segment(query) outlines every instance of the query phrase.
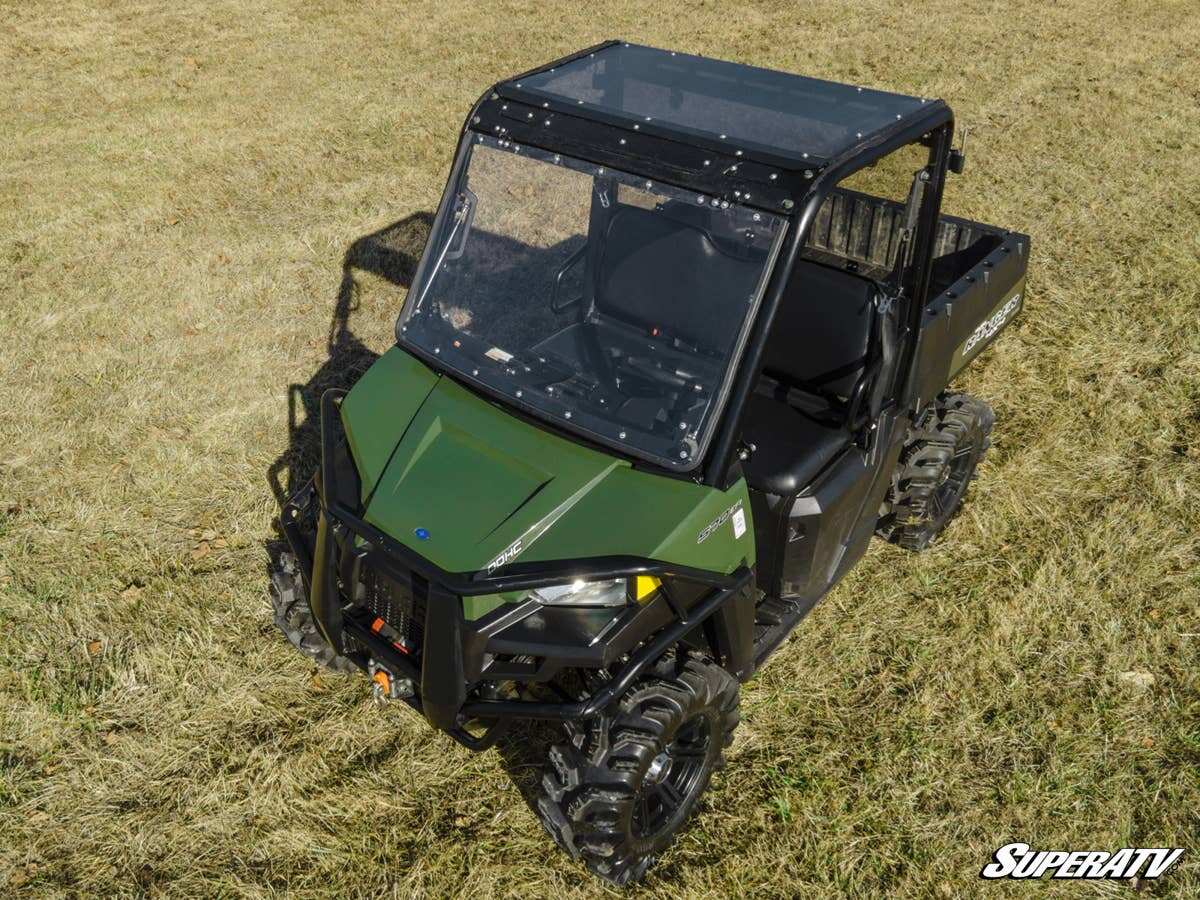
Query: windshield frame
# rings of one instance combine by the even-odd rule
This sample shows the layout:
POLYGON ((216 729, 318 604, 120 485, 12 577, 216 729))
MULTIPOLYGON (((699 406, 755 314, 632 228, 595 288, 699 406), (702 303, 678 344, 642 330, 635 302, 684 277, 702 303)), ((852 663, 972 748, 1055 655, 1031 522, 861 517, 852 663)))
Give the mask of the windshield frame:
POLYGON ((782 250, 795 228, 792 217, 755 206, 731 201, 658 179, 653 182, 653 191, 669 192, 728 209, 732 207, 769 221, 775 229, 750 301, 706 413, 696 435, 696 450, 688 460, 676 463, 664 455, 630 441, 622 441, 575 422, 534 405, 491 384, 430 351, 427 347, 407 337, 405 324, 432 285, 438 264, 454 240, 448 219, 457 215, 465 176, 475 145, 489 146, 536 159, 541 163, 571 168, 582 173, 618 178, 636 187, 652 185, 645 177, 627 168, 615 168, 580 157, 553 152, 468 130, 463 133, 429 236, 395 325, 396 344, 438 372, 533 422, 576 441, 639 462, 665 474, 698 479, 708 463, 709 451, 721 430, 728 403, 770 286, 774 281, 782 250))

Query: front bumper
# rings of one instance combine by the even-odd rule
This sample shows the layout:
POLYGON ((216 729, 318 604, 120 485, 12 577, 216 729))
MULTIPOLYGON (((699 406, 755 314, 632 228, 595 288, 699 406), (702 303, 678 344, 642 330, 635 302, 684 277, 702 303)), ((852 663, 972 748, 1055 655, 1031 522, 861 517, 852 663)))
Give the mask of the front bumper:
MULTIPOLYGON (((319 476, 284 504, 282 526, 305 579, 313 615, 327 641, 365 670, 379 664, 418 688, 408 702, 434 725, 476 750, 491 743, 500 727, 489 727, 483 739, 472 737, 463 727, 469 719, 499 725, 515 718, 577 720, 591 718, 608 708, 648 666, 672 646, 695 635, 713 614, 722 618, 721 635, 746 632, 753 619, 752 574, 746 567, 727 575, 629 556, 512 564, 493 572, 448 573, 362 519, 359 485, 340 430, 339 391, 329 391, 322 399, 322 464, 319 476), (639 575, 657 576, 664 585, 648 602, 625 608, 600 628, 594 610, 542 606, 531 601, 504 604, 474 621, 464 618, 463 598, 520 591, 581 579, 626 578, 639 575), (607 669, 613 676, 602 689, 580 700, 557 702, 499 699, 477 695, 480 683, 514 682, 519 685, 547 681, 568 668, 607 669), (385 602, 366 588, 386 584, 385 602), (394 627, 380 631, 381 617, 394 627)), ((736 672, 749 664, 743 642, 727 640, 726 665, 736 672)))

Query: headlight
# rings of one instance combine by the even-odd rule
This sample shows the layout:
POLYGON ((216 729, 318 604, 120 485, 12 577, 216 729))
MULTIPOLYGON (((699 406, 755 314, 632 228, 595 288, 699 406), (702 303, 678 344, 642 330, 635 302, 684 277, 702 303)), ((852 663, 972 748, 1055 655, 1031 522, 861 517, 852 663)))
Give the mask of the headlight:
POLYGON ((578 580, 570 584, 554 585, 533 590, 529 598, 546 605, 559 605, 597 607, 624 606, 627 600, 627 582, 623 579, 615 580, 588 582, 578 580))
POLYGON ((630 601, 643 602, 662 584, 658 578, 647 576, 639 576, 631 579, 616 579, 591 582, 580 580, 567 584, 549 586, 530 591, 529 598, 545 605, 554 605, 588 607, 620 607, 630 601))

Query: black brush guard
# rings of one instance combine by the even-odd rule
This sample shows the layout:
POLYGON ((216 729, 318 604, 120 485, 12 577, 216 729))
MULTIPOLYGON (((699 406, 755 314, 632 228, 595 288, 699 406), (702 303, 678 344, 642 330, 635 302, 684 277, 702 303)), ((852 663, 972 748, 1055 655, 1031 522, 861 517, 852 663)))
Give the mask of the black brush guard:
MULTIPOLYGON (((348 497, 338 475, 337 454, 343 452, 338 405, 345 391, 327 391, 321 405, 322 466, 319 475, 284 504, 281 525, 304 578, 313 615, 325 637, 337 648, 345 647, 344 637, 351 636, 369 655, 400 677, 410 679, 419 689, 406 701, 435 727, 447 731, 461 743, 476 751, 492 745, 514 719, 585 720, 606 711, 655 660, 716 614, 735 616, 730 601, 747 592, 754 575, 744 566, 727 575, 631 556, 613 556, 507 565, 498 572, 447 572, 360 518, 358 490, 348 497), (555 702, 467 698, 462 597, 526 590, 574 581, 626 578, 642 575, 701 585, 710 589, 685 607, 664 591, 672 616, 664 627, 646 634, 603 686, 582 700, 555 702), (419 656, 403 653, 372 629, 372 614, 342 600, 338 582, 354 585, 365 565, 425 592, 423 635, 419 656), (478 738, 461 727, 469 719, 490 723, 478 738), (315 512, 315 535, 310 523, 315 512)), ((736 671, 749 664, 738 647, 731 647, 728 661, 736 671)), ((352 653, 350 658, 365 669, 367 656, 352 653)), ((730 621, 727 631, 740 630, 730 621)))

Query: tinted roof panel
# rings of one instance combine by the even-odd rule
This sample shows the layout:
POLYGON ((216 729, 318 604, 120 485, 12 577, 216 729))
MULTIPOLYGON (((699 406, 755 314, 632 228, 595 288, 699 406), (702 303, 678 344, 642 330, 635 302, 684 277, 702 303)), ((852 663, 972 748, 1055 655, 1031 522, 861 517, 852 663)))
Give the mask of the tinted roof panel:
POLYGON ((793 160, 825 160, 856 143, 860 139, 922 108, 922 99, 712 59, 622 43, 605 47, 557 67, 521 77, 520 88, 549 100, 574 103, 585 110, 635 122, 650 120, 662 127, 793 160))

